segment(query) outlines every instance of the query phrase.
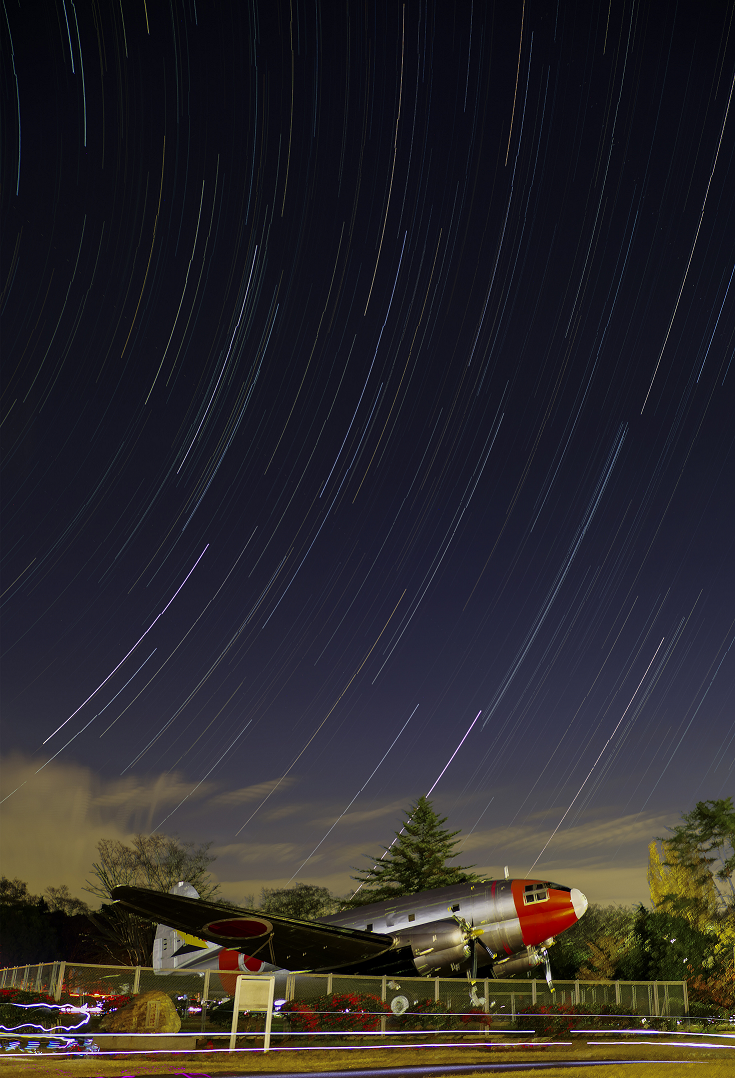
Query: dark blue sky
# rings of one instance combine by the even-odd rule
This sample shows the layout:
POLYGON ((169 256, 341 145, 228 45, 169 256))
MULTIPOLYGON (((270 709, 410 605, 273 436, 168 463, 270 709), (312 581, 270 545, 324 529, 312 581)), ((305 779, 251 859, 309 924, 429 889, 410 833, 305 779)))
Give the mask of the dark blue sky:
POLYGON ((346 891, 350 866, 389 842, 409 801, 430 789, 480 711, 481 715, 433 792, 438 806, 467 836, 464 858, 493 873, 538 866, 601 899, 645 898, 646 843, 698 800, 732 792, 735 476, 733 444, 735 49, 732 6, 724 2, 325 4, 320 1, 47 3, 8 6, 4 29, 3 458, 3 797, 10 830, 7 871, 41 886, 66 881, 77 893, 97 840, 154 828, 213 843, 229 898, 296 877, 346 891))

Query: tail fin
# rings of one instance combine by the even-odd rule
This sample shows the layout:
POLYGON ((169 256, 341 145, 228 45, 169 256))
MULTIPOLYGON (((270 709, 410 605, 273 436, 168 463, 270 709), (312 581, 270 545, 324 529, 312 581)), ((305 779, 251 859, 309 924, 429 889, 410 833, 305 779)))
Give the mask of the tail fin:
MULTIPOLYGON (((258 973, 278 969, 270 964, 232 949, 227 948, 159 923, 154 941, 153 954, 153 967, 155 973, 163 974, 184 969, 202 973, 207 970, 218 971, 224 991, 234 991, 237 974, 242 973, 258 973)), ((171 888, 170 893, 190 898, 200 898, 192 884, 181 882, 171 888)))

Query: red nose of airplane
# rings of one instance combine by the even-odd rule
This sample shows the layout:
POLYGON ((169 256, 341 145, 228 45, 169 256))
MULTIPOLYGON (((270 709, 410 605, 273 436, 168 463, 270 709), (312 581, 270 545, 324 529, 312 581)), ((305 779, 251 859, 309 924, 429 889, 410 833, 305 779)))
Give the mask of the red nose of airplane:
POLYGON ((587 899, 580 890, 546 881, 524 880, 513 880, 512 891, 516 909, 520 922, 523 941, 526 946, 536 946, 570 927, 579 920, 586 910, 588 905, 587 899))

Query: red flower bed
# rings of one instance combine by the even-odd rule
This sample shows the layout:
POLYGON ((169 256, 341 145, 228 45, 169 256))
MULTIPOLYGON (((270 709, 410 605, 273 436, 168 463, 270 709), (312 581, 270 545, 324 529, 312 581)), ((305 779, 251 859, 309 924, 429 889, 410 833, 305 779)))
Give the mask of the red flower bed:
POLYGON ((17 1030, 24 1026, 41 1026, 49 1029, 59 1023, 58 1006, 53 997, 44 992, 26 991, 16 988, 0 989, 0 1025, 9 1030, 17 1030), (44 1005, 36 1008, 34 1004, 44 1005))
POLYGON ((280 1013, 289 1020, 292 1029, 296 1032, 312 1033, 321 1032, 355 1032, 375 1031, 379 1029, 381 1017, 391 1013, 388 1005, 376 996, 352 993, 337 995, 323 996, 308 1000, 292 1000, 281 1006, 280 1013))
POLYGON ((117 995, 113 996, 108 996, 103 999, 100 1005, 101 1015, 106 1016, 115 1011, 125 1006, 133 997, 129 995, 117 995))

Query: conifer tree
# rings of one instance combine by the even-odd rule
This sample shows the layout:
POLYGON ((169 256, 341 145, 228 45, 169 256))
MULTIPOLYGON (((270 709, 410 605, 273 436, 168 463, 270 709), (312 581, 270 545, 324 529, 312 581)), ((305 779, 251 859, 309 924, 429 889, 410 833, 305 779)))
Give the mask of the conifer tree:
POLYGON ((395 832, 396 838, 381 858, 370 858, 372 865, 371 871, 351 877, 362 885, 350 904, 358 905, 416 893, 437 887, 474 881, 479 878, 468 870, 475 866, 454 866, 447 863, 459 854, 453 849, 459 844, 458 831, 450 831, 442 827, 447 818, 439 817, 428 798, 422 795, 411 807, 401 831, 395 832))

